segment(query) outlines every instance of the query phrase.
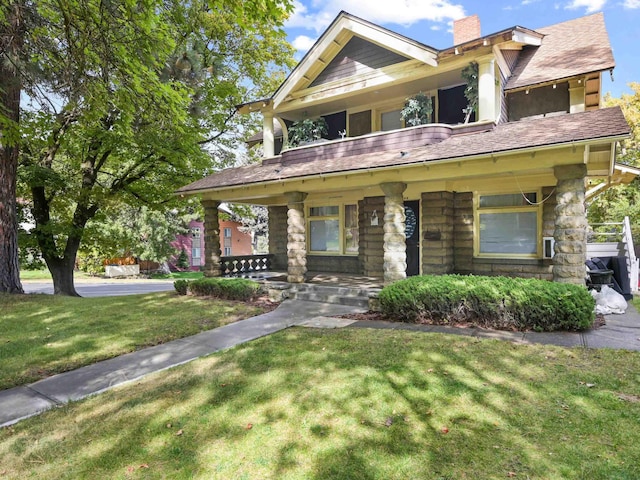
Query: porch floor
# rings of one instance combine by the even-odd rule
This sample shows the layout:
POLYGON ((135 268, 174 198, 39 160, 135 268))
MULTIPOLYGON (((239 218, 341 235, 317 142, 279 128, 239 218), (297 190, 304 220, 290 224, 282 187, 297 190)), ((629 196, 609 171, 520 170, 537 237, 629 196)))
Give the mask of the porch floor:
MULTIPOLYGON (((346 274, 340 273, 312 272, 307 272, 305 276, 305 283, 329 286, 338 287, 344 287, 366 289, 379 289, 383 288, 383 279, 378 277, 369 277, 361 275, 346 274)), ((258 281, 283 282, 287 282, 287 273, 275 271, 263 271, 259 272, 252 272, 248 277, 258 281)))

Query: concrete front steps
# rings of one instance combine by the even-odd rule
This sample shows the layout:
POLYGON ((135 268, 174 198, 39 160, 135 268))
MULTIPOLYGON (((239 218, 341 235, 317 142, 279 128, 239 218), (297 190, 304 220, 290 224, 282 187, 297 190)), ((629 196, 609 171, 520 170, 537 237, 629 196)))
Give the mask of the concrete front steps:
POLYGON ((379 289, 374 289, 366 288, 330 286, 305 283, 299 284, 292 284, 288 290, 287 294, 288 298, 316 302, 329 303, 333 304, 357 307, 367 310, 371 309, 375 309, 375 303, 379 289))

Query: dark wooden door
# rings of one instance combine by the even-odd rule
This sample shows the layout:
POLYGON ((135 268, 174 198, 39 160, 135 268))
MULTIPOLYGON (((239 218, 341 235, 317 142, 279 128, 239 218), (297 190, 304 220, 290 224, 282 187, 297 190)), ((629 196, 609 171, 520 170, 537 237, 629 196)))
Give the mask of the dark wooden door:
POLYGON ((419 205, 419 201, 404 201, 405 215, 406 255, 407 268, 406 272, 407 276, 420 275, 420 231, 419 222, 420 216, 419 205))

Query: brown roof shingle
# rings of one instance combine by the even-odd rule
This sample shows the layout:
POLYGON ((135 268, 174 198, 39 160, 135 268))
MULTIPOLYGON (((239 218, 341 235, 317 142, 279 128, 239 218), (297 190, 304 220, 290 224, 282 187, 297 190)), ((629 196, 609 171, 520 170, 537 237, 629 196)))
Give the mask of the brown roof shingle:
POLYGON ((517 64, 504 89, 508 90, 515 89, 572 77, 578 75, 601 71, 613 68, 615 64, 602 12, 535 30, 545 36, 540 47, 525 47, 522 51, 517 64))
POLYGON ((288 164, 284 163, 256 164, 242 167, 226 169, 181 188, 177 193, 188 193, 219 188, 298 178, 322 174, 336 173, 406 165, 441 160, 463 159, 467 157, 506 153, 519 150, 535 148, 614 137, 623 137, 629 134, 630 129, 619 107, 613 107, 593 111, 500 124, 486 131, 470 134, 456 135, 437 143, 407 150, 403 156, 397 151, 390 151, 346 157, 318 160, 288 164))

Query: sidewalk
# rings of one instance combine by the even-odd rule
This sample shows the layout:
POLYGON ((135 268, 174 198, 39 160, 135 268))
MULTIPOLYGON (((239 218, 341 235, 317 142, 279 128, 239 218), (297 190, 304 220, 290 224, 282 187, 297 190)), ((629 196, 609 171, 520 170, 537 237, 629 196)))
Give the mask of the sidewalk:
POLYGON ((585 332, 551 332, 547 333, 525 332, 508 332, 466 328, 384 322, 348 320, 334 317, 348 313, 361 312, 362 309, 346 306, 297 300, 287 300, 271 312, 188 337, 145 349, 47 378, 31 384, 0 391, 0 427, 10 425, 20 420, 65 403, 99 393, 115 386, 136 380, 148 374, 170 368, 209 354, 232 347, 293 326, 304 326, 318 328, 333 328, 349 326, 359 328, 396 329, 464 335, 485 338, 492 338, 523 343, 539 343, 570 347, 608 348, 640 350, 640 315, 630 303, 624 315, 611 315, 606 317, 606 325, 598 329, 585 332))

